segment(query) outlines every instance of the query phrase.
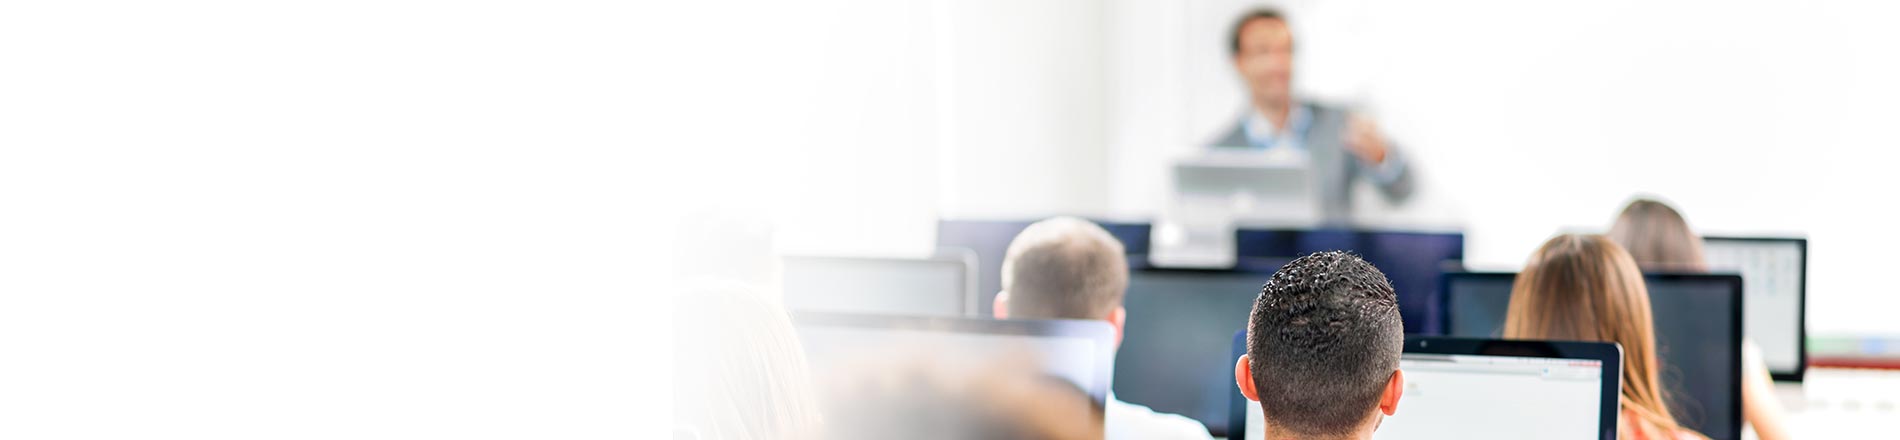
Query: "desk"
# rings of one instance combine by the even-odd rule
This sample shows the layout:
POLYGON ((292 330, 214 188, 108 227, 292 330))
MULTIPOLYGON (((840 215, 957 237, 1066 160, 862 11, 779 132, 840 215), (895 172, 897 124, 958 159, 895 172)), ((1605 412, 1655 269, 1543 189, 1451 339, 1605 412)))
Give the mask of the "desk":
MULTIPOLYGON (((1799 439, 1869 438, 1900 438, 1895 422, 1900 422, 1900 370, 1851 369, 1826 367, 1810 367, 1803 382, 1776 382, 1775 391, 1787 413, 1791 434, 1799 439)), ((1757 439, 1752 430, 1745 430, 1743 439, 1757 439)))

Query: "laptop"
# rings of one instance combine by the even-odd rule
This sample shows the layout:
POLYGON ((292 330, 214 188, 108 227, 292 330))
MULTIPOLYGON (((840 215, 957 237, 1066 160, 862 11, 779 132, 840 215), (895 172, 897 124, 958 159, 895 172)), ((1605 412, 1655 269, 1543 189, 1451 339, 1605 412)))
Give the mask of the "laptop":
MULTIPOLYGON (((1393 440, 1478 439, 1567 439, 1612 440, 1616 438, 1622 363, 1621 348, 1612 343, 1446 338, 1408 335, 1400 362, 1405 382, 1396 415, 1384 418, 1372 438, 1393 440)), ((1259 403, 1245 399, 1237 390, 1233 393, 1232 424, 1248 440, 1264 440, 1264 421, 1259 403)), ((1246 352, 1244 331, 1233 336, 1235 358, 1246 352)))

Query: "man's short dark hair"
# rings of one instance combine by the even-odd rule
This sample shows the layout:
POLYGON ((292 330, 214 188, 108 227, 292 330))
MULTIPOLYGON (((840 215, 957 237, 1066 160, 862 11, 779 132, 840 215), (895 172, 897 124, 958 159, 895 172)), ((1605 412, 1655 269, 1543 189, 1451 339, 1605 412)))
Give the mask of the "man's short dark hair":
POLYGON ((1245 25, 1255 20, 1265 19, 1276 20, 1286 23, 1287 21, 1284 15, 1279 10, 1263 8, 1251 10, 1245 13, 1236 20, 1232 26, 1230 32, 1230 55, 1236 56, 1239 55, 1241 46, 1241 32, 1245 25))
POLYGON ((1300 257, 1278 270, 1263 288, 1252 310, 1247 337, 1250 370, 1263 411, 1272 424, 1297 435, 1328 436, 1348 434, 1365 422, 1398 365, 1403 346, 1403 328, 1393 288, 1380 270, 1351 253, 1330 251, 1300 257))

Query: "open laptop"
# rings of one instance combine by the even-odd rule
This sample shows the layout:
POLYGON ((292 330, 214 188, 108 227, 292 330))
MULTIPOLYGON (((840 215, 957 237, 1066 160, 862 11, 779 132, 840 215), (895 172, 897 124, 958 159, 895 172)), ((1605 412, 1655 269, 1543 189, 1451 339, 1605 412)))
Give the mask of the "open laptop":
MULTIPOLYGON (((1715 440, 1741 439, 1741 353, 1743 294, 1742 279, 1737 275, 1645 273, 1646 286, 1650 297, 1662 384, 1674 398, 1673 411, 1680 423, 1715 440)), ((1501 338, 1516 273, 1486 273, 1454 272, 1445 274, 1445 305, 1441 307, 1450 337, 1501 338)))
POLYGON ((977 285, 976 258, 973 252, 959 249, 942 251, 932 256, 920 258, 811 256, 788 256, 783 258, 782 288, 786 308, 795 311, 805 311, 955 317, 973 316, 976 312, 977 285))
POLYGON ((1104 320, 1002 320, 807 312, 793 312, 793 321, 814 373, 845 371, 855 363, 908 356, 918 356, 935 361, 952 362, 951 370, 973 371, 988 363, 999 362, 1014 356, 1027 356, 1034 360, 1043 373, 1067 380, 1089 395, 1097 405, 1105 405, 1113 372, 1115 330, 1104 320))
POLYGON ((1762 349, 1762 356, 1775 380, 1802 380, 1806 367, 1805 300, 1807 241, 1802 238, 1725 237, 1704 236, 1705 257, 1712 271, 1740 273, 1743 277, 1745 301, 1744 316, 1744 333, 1762 349))
MULTIPOLYGON (((1406 383, 1396 415, 1384 418, 1373 439, 1568 439, 1615 440, 1621 382, 1622 355, 1617 344, 1605 343, 1446 338, 1408 336, 1400 362, 1406 383)), ((1236 432, 1244 432, 1245 440, 1264 439, 1264 423, 1260 405, 1241 396, 1236 388, 1232 411, 1236 432)), ((1236 358, 1246 352, 1244 331, 1233 336, 1233 353, 1236 358)))

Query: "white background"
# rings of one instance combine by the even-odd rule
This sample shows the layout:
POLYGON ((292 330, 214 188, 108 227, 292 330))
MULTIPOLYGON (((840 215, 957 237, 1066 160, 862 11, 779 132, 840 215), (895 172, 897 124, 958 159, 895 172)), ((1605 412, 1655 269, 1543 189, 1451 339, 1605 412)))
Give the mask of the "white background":
MULTIPOLYGON (((1431 2, 1359 0, 1288 4, 1299 40, 1298 88, 1311 96, 1359 108, 1374 116, 1415 161, 1425 190, 1411 205, 1393 208, 1362 196, 1361 211, 1371 226, 1466 230, 1468 260, 1477 267, 1514 268, 1544 239, 1560 230, 1603 230, 1628 198, 1646 193, 1672 201, 1705 233, 1800 234, 1812 238, 1810 325, 1815 334, 1896 333, 1882 313, 1900 305, 1882 284, 1890 247, 1884 192, 1900 138, 1883 127, 1898 115, 1900 64, 1885 49, 1900 33, 1879 19, 1900 11, 1878 2, 1431 2)), ((770 48, 730 62, 723 86, 796 99, 797 107, 750 99, 720 105, 720 120, 697 134, 778 154, 756 165, 772 185, 740 185, 714 202, 773 206, 783 248, 793 251, 860 254, 924 252, 930 246, 935 218, 1035 218, 1059 213, 1146 220, 1167 193, 1163 163, 1216 135, 1239 109, 1239 84, 1222 69, 1228 18, 1248 3, 1224 1, 926 1, 902 3, 839 0, 807 2, 757 24, 810 42, 796 44, 729 38, 770 48)), ((716 161, 718 169, 744 169, 742 156, 716 161)))
MULTIPOLYGON (((1220 122, 1219 61, 1193 60, 1226 29, 1194 16, 1225 4, 1156 1, 822 0, 791 2, 453 2, 405 0, 295 4, 209 1, 8 3, 0 7, 0 438, 626 437, 639 426, 663 426, 666 368, 646 355, 664 352, 671 232, 685 204, 757 207, 780 224, 780 248, 791 252, 898 253, 928 249, 938 216, 1028 218, 1060 213, 1145 218, 1160 195, 1160 158, 1203 140, 1220 122)), ((1405 213, 1372 208, 1371 218, 1461 224, 1470 232, 1468 254, 1476 263, 1512 265, 1559 227, 1602 228, 1631 192, 1657 192, 1679 203, 1696 226, 1712 232, 1793 231, 1812 237, 1811 324, 1816 332, 1900 332, 1885 315, 1900 303, 1887 286, 1887 234, 1900 59, 1890 57, 1895 7, 1879 2, 1392 2, 1301 3, 1294 12, 1302 41, 1301 90, 1368 108, 1417 161, 1428 193, 1405 213)))

